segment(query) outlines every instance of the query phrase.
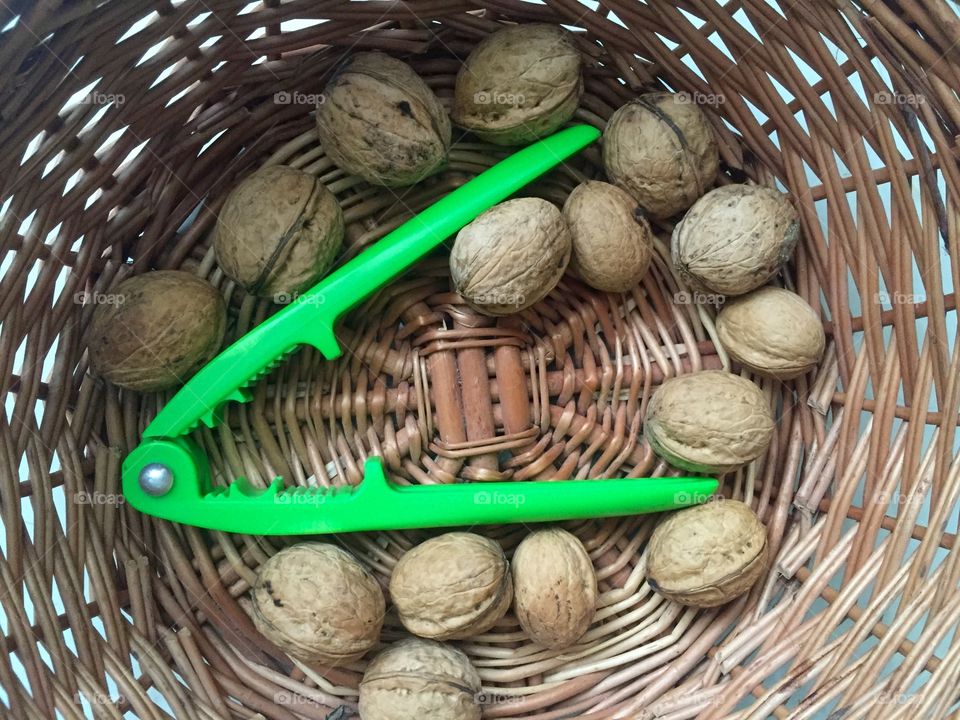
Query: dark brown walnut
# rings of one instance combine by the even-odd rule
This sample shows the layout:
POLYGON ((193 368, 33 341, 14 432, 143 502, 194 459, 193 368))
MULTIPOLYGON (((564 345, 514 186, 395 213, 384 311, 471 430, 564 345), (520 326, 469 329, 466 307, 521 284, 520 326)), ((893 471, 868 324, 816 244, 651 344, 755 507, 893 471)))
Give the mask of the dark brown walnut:
POLYGON ((374 184, 395 187, 412 185, 445 165, 451 141, 451 128, 448 116, 433 92, 407 63, 378 52, 365 52, 353 55, 339 68, 324 90, 316 115, 318 136, 326 154, 337 166, 374 184))
POLYGON ((129 278, 118 284, 95 308, 89 332, 90 361, 93 371, 112 383, 124 388, 140 391, 160 391, 180 385, 217 353, 223 340, 226 322, 226 308, 222 296, 210 283, 190 273, 181 271, 153 271, 129 278))
POLYGON ((738 501, 720 499, 672 513, 659 524, 650 539, 647 550, 647 572, 649 585, 662 596, 685 605, 699 607, 714 607, 724 604, 748 591, 764 573, 768 556, 766 529, 750 507, 738 501))
POLYGON ((636 286, 645 274, 650 264, 653 252, 653 238, 649 223, 637 211, 637 204, 624 190, 604 182, 590 181, 580 185, 573 190, 563 207, 563 216, 570 231, 573 247, 571 265, 587 284, 597 289, 612 292, 625 292, 636 286))
POLYGON ((381 587, 373 576, 349 553, 334 545, 310 542, 298 544, 282 550, 267 560, 260 568, 252 591, 255 625, 267 638, 292 655, 303 660, 333 666, 356 660, 377 645, 385 613, 385 600, 381 587))
POLYGON ((556 25, 534 23, 506 27, 488 36, 473 49, 457 75, 452 116, 455 123, 474 132, 479 138, 501 145, 523 144, 553 132, 573 116, 582 94, 581 57, 574 44, 572 34, 556 25))
POLYGON ((743 294, 761 286, 771 279, 792 256, 799 234, 799 217, 787 195, 768 187, 753 185, 728 185, 711 191, 695 203, 674 230, 671 243, 672 260, 683 281, 697 289, 732 296, 743 294))
POLYGON ((511 563, 514 587, 514 608, 521 626, 534 642, 551 649, 567 648, 581 638, 588 628, 595 614, 597 598, 597 582, 592 562, 580 541, 573 534, 558 528, 537 531, 527 536, 516 549, 511 563))
POLYGON ((668 218, 689 207, 712 186, 719 168, 719 153, 713 131, 703 111, 684 94, 660 92, 645 94, 618 109, 609 120, 603 135, 603 161, 608 178, 632 196, 648 216, 655 218, 668 218))
POLYGON ((644 434, 655 453, 675 467, 702 473, 720 473, 732 471, 761 456, 769 446, 775 425, 768 401, 761 390, 751 381, 731 373, 717 370, 697 372, 676 377, 665 381, 650 398, 644 424, 644 434))
POLYGON ((499 543, 475 534, 462 532, 451 532, 430 539, 413 548, 403 555, 394 569, 390 582, 390 594, 403 625, 413 634, 439 640, 467 638, 488 631, 506 613, 512 600, 513 588, 508 562, 499 543))
POLYGON ((774 287, 763 287, 726 304, 717 316, 716 325, 718 339, 729 355, 743 366, 760 374, 784 380, 795 378, 812 370, 819 362, 825 348, 825 332, 819 317, 811 306, 797 294, 785 289, 774 287))
POLYGON ((450 270, 455 289, 465 301, 481 313, 496 316, 514 313, 531 306, 546 296, 558 283, 569 263, 572 247, 570 232, 559 209, 548 201, 533 197, 513 199, 496 205, 482 214, 458 233, 450 257, 450 270))
POLYGON ((312 286, 329 270, 341 248, 344 232, 343 214, 333 194, 314 176, 288 166, 276 165, 260 169, 240 182, 230 193, 218 217, 214 242, 217 261, 223 272, 253 294, 287 303, 299 292, 312 286))
POLYGON ((481 690, 481 678, 464 653, 450 645, 423 639, 407 639, 396 643, 379 653, 370 663, 359 686, 359 712, 363 720, 480 720, 481 708, 478 701, 481 690))

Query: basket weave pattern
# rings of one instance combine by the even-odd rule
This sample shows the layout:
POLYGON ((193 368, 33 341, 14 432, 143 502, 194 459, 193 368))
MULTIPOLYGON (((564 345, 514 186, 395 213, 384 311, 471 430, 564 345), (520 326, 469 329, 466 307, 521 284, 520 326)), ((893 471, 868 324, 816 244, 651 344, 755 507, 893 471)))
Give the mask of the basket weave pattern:
MULTIPOLYGON (((644 90, 666 87, 708 107, 720 144, 723 182, 753 181, 789 190, 800 212, 804 236, 783 281, 821 311, 828 330, 828 353, 815 373, 791 383, 760 381, 780 422, 767 456, 724 481, 723 494, 749 502, 768 525, 772 567, 749 595, 714 611, 697 611, 666 602, 646 585, 643 551, 655 517, 568 523, 595 561, 601 591, 598 617, 581 643, 565 652, 541 650, 525 639, 511 613, 487 634, 461 643, 484 679, 485 718, 817 718, 843 707, 850 717, 945 717, 958 701, 960 555, 954 552, 960 468, 956 452, 960 380, 954 288, 958 283, 956 138, 960 132, 960 19, 944 0, 686 3, 604 0, 596 10, 574 1, 265 2, 251 7, 228 1, 61 3, 0 3, 0 25, 22 12, 0 40, 0 364, 6 399, 0 418, 0 497, 4 526, 0 685, 9 717, 268 718, 350 718, 364 662, 333 670, 295 662, 254 630, 245 600, 258 566, 282 545, 277 539, 210 533, 153 520, 122 504, 120 464, 166 397, 118 391, 89 374, 84 335, 94 307, 121 278, 151 269, 185 268, 214 282, 230 303, 229 341, 261 322, 277 305, 247 296, 217 269, 209 238, 218 211, 234 181, 263 164, 287 163, 320 176, 344 208, 349 258, 504 154, 467 136, 455 143, 447 170, 416 187, 395 191, 373 187, 336 169, 318 144, 308 103, 346 52, 376 48, 408 60, 448 104, 461 58, 501 21, 562 23, 575 29, 586 60, 584 98, 575 120, 601 126, 617 107, 644 90), (297 30, 283 24, 293 19, 325 20, 297 30)), ((292 484, 357 484, 365 456, 381 455, 396 481, 417 483, 663 475, 669 471, 639 434, 647 401, 666 376, 731 365, 714 342, 713 309, 693 303, 669 265, 669 223, 661 223, 652 271, 630 294, 603 295, 567 276, 549 297, 513 318, 494 321, 470 310, 451 289, 445 257, 427 260, 351 314, 337 333, 347 352, 334 363, 304 348, 256 386, 252 403, 231 409, 223 426, 196 432, 220 483, 242 475, 263 486, 279 473, 292 484)), ((399 556, 429 532, 387 532, 338 538, 385 583, 399 556)), ((523 191, 561 204, 576 183, 603 175, 599 152, 593 147, 523 191)), ((511 551, 529 529, 512 526, 484 530, 511 551)), ((397 617, 388 615, 383 642, 403 636, 397 617)))

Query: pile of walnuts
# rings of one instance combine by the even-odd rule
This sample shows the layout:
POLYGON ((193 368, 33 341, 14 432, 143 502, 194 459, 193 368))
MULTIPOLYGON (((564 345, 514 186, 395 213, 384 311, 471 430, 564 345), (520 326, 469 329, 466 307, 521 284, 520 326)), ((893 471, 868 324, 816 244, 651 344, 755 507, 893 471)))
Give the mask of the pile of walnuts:
MULTIPOLYGON (((648 303, 646 282, 696 291, 724 368, 667 377, 644 405, 642 438, 665 465, 690 473, 725 476, 763 458, 778 428, 768 386, 803 376, 817 368, 827 342, 819 312, 788 286, 787 267, 800 238, 800 218, 788 195, 769 186, 736 183, 721 172, 718 122, 685 96, 652 88, 616 110, 603 128, 603 172, 584 179, 560 205, 539 197, 517 197, 495 205, 458 231, 449 256, 450 284, 463 303, 493 318, 522 312, 544 299, 567 274, 602 292, 626 294, 621 305, 648 303), (647 280, 651 266, 663 277, 647 280)), ((509 557, 500 544, 476 532, 447 532, 407 550, 384 584, 355 556, 330 543, 302 543, 283 549, 263 563, 251 592, 251 615, 261 633, 291 655, 320 668, 355 663, 373 652, 360 686, 359 704, 364 720, 480 719, 481 674, 452 642, 519 628, 544 652, 560 652, 589 641, 600 597, 592 559, 577 537, 557 527, 532 531, 509 557), (381 648, 381 631, 389 610, 412 637, 381 648)), ((574 119, 584 92, 584 62, 579 38, 559 26, 538 23, 505 27, 479 42, 463 63, 451 98, 442 98, 406 62, 379 52, 353 53, 333 72, 316 109, 316 134, 325 157, 349 177, 346 187, 408 187, 446 167, 454 125, 496 146, 520 146, 554 132, 574 119)), ((219 212, 210 243, 226 288, 282 303, 313 286, 338 262, 345 233, 344 213, 336 196, 315 170, 269 163, 236 183, 215 205, 219 212)), ((148 393, 178 386, 220 350, 228 320, 222 293, 205 280, 187 272, 156 270, 123 280, 115 288, 116 301, 95 307, 89 327, 89 363, 94 372, 119 387, 148 393)), ((718 496, 705 504, 669 514, 654 531, 641 557, 649 587, 664 599, 693 607, 713 607, 746 595, 769 564, 765 526, 750 504, 718 496)))

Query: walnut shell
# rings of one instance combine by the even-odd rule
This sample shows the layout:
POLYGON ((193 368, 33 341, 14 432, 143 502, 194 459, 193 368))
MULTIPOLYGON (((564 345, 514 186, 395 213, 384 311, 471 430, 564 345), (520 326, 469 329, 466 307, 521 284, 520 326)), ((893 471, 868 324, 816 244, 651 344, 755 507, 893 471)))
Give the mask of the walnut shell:
POLYGON ((633 198, 620 188, 604 182, 588 181, 576 187, 563 206, 563 216, 569 228, 572 240, 572 252, 571 265, 587 284, 597 289, 610 292, 625 292, 637 285, 649 267, 653 252, 653 238, 649 224, 640 213, 633 198))
POLYGON ((689 207, 714 183, 719 167, 718 147, 710 124, 698 105, 690 102, 687 95, 661 92, 642 95, 618 109, 611 117, 603 134, 603 162, 608 177, 634 197, 647 215, 654 218, 667 218, 689 207))
POLYGON ((775 425, 766 397, 754 383, 737 375, 718 370, 692 373, 667 380, 654 393, 649 403, 644 424, 644 433, 657 455, 676 467, 703 473, 723 473, 739 468, 762 455, 769 445, 775 425))
POLYGON ((341 209, 334 196, 316 177, 291 167, 276 165, 263 168, 244 179, 230 192, 218 217, 213 243, 218 264, 225 273, 252 294, 280 301, 312 286, 329 270, 342 246, 344 223, 341 209))
POLYGON ((458 232, 450 257, 450 270, 455 288, 465 301, 481 313, 497 316, 517 312, 534 304, 547 295, 558 283, 570 260, 572 245, 570 233, 559 209, 548 201, 528 196, 502 202, 482 214, 458 232))
POLYGON ((534 23, 506 27, 488 36, 472 50, 457 75, 452 116, 454 122, 487 141, 502 145, 523 144, 553 132, 573 116, 583 91, 580 54, 574 44, 572 34, 557 25, 534 23))
POLYGON ((366 52, 353 55, 337 71, 324 90, 323 100, 317 107, 316 120, 319 139, 327 155, 337 166, 374 184, 395 187, 411 185, 438 170, 445 164, 451 141, 451 128, 448 116, 433 92, 408 64, 379 52, 366 52))
POLYGON ((391 596, 402 623, 413 634, 438 640, 467 638, 488 631, 507 612, 512 598, 512 582, 507 560, 501 547, 494 541, 472 533, 452 532, 429 539, 405 553, 394 568, 389 587, 391 596))
POLYGON ((729 185, 713 190, 697 201, 673 231, 671 246, 673 263, 684 281, 696 288, 726 295, 740 295, 761 286, 771 279, 791 257, 799 236, 798 214, 786 195, 768 187, 752 185, 729 185))
POLYGON ((587 630, 595 615, 597 596, 597 582, 593 563, 580 541, 573 534, 558 528, 535 531, 526 537, 515 550, 512 563, 515 611, 520 625, 537 644, 553 649, 562 649, 574 644, 587 630))
POLYGON ((481 708, 478 702, 481 686, 480 677, 465 654, 453 646, 428 640, 406 639, 392 645, 377 655, 368 666, 359 687, 359 712, 363 720, 476 720, 481 719, 481 708))
POLYGON ((358 659, 377 644, 385 613, 385 600, 381 587, 373 576, 349 553, 331 544, 308 542, 285 548, 270 558, 260 567, 252 593, 254 608, 253 620, 258 630, 285 651, 302 660, 335 666, 358 659))
POLYGON ((94 371, 115 385, 138 391, 159 391, 180 385, 217 353, 223 340, 226 323, 226 306, 218 290, 204 280, 184 271, 153 271, 125 279, 111 292, 102 296, 110 302, 99 302, 94 310, 88 337, 91 367, 94 371))
POLYGON ((731 357, 742 365, 760 374, 786 380, 805 374, 818 364, 825 348, 825 335, 823 325, 813 308, 797 294, 778 287, 764 287, 734 300, 722 308, 716 319, 717 336, 721 344, 731 357))
POLYGON ((742 502, 720 499, 669 514, 655 529, 647 547, 647 572, 649 585, 661 595, 684 605, 707 608, 719 606, 748 591, 764 573, 768 554, 766 529, 752 509, 742 502))

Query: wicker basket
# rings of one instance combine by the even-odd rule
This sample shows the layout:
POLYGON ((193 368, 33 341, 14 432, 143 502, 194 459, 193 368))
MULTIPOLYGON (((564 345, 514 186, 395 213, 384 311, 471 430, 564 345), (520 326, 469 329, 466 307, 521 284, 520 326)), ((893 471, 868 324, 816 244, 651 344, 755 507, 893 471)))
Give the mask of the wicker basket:
MULTIPOLYGON (((960 643, 952 641, 960 614, 960 555, 955 553, 960 345, 956 345, 957 215, 949 198, 960 192, 956 142, 960 120, 960 20, 944 0, 681 3, 604 0, 596 11, 573 0, 346 2, 191 0, 156 2, 0 2, 0 40, 0 249, 0 361, 6 401, 0 417, 0 498, 3 513, 0 680, 4 716, 16 718, 349 718, 364 663, 334 670, 297 663, 261 636, 248 619, 246 595, 258 566, 281 546, 277 539, 204 532, 142 517, 119 496, 119 465, 166 397, 120 392, 89 375, 84 336, 96 300, 125 276, 154 268, 188 268, 218 285, 231 305, 230 338, 239 337, 277 307, 242 294, 216 267, 208 236, 226 191, 235 180, 263 163, 289 163, 321 176, 343 204, 351 256, 503 154, 466 136, 456 143, 447 172, 396 194, 341 174, 318 147, 309 104, 337 62, 351 50, 378 48, 408 60, 446 102, 461 58, 501 21, 562 23, 574 29, 587 62, 586 91, 576 120, 601 126, 614 109, 642 90, 665 86, 709 105, 721 147, 722 183, 755 181, 791 191, 802 216, 803 240, 783 281, 819 308, 828 327, 828 354, 816 372, 793 383, 761 383, 780 419, 767 457, 723 481, 724 493, 752 503, 767 524, 774 563, 750 596, 714 611, 694 611, 664 601, 645 584, 643 551, 655 517, 570 523, 596 562, 603 606, 583 643, 566 652, 544 651, 525 641, 511 614, 486 635, 460 643, 482 674, 485 718, 690 718, 945 717, 959 699, 960 643)), ((328 485, 359 482, 363 457, 381 454, 395 477, 423 483, 666 473, 638 432, 649 395, 666 376, 730 364, 714 344, 713 308, 687 303, 669 265, 664 222, 652 272, 631 294, 604 296, 567 277, 547 299, 515 318, 494 323, 468 310, 451 290, 444 257, 430 259, 372 299, 343 323, 344 360, 330 363, 306 348, 257 386, 253 404, 231 409, 226 426, 197 434, 219 476, 328 485)), ((394 532, 338 538, 385 582, 401 552, 428 534, 394 532)), ((525 191, 560 203, 577 182, 603 173, 595 147, 525 191)), ((489 529, 511 551, 526 528, 489 529)), ((384 643, 402 636, 397 619, 388 615, 384 643)))

